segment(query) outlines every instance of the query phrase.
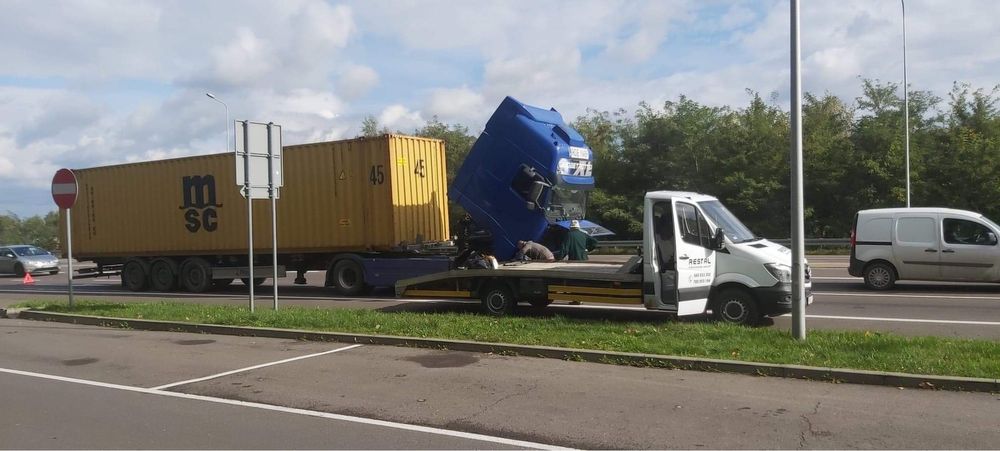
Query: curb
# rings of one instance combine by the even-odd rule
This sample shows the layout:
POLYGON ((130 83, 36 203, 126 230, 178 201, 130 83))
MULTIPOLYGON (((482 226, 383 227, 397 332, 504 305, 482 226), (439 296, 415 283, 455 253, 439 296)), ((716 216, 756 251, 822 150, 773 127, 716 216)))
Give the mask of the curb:
POLYGON ((501 354, 612 364, 730 373, 870 385, 878 385, 905 388, 938 389, 977 392, 1000 392, 1000 379, 942 376, 762 363, 715 359, 618 352, 466 341, 327 332, 315 332, 287 329, 259 328, 244 327, 86 316, 24 310, 16 315, 19 319, 145 330, 275 338, 309 341, 355 343, 501 354))

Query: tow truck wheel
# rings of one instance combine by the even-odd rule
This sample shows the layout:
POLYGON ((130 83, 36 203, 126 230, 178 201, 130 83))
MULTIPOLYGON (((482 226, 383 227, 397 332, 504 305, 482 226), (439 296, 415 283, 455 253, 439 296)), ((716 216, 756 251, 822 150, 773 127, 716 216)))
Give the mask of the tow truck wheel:
POLYGON ((496 316, 503 316, 512 313, 516 304, 516 300, 512 292, 505 284, 498 283, 490 286, 482 293, 482 304, 483 308, 488 314, 496 316))
POLYGON ((148 288, 149 282, 146 266, 141 262, 137 260, 128 260, 125 264, 122 270, 121 275, 123 286, 127 289, 134 292, 144 291, 148 288))
POLYGON ((714 315, 719 321, 743 325, 755 325, 760 321, 761 317, 756 301, 747 293, 742 290, 730 288, 719 293, 718 300, 713 309, 714 315))

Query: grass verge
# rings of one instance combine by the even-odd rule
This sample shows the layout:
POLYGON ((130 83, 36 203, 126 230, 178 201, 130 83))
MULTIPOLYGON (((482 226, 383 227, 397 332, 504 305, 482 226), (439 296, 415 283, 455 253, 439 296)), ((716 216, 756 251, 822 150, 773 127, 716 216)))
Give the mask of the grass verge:
POLYGON ((920 374, 991 378, 1000 378, 1000 342, 936 337, 906 337, 888 333, 845 331, 812 331, 805 342, 797 342, 786 332, 770 328, 751 328, 715 323, 694 323, 670 321, 656 323, 574 319, 563 317, 511 317, 497 318, 467 313, 393 313, 356 309, 315 309, 288 307, 278 311, 260 310, 252 313, 244 307, 203 305, 164 302, 148 303, 114 303, 83 301, 71 309, 66 304, 35 301, 18 305, 44 311, 133 319, 143 319, 208 324, 447 339, 680 356, 920 374))

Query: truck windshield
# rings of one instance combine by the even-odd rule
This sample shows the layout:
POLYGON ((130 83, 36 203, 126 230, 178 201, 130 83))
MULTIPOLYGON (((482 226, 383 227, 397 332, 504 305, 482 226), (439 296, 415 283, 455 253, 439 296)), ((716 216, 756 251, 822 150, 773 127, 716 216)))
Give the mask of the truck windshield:
POLYGON ((574 219, 584 219, 586 212, 587 191, 576 189, 562 185, 556 185, 551 191, 551 199, 546 209, 546 217, 551 221, 560 221, 574 219))
POLYGON ((722 228, 725 235, 734 243, 740 243, 754 241, 758 239, 749 229, 718 200, 699 202, 699 204, 706 215, 716 226, 722 228))

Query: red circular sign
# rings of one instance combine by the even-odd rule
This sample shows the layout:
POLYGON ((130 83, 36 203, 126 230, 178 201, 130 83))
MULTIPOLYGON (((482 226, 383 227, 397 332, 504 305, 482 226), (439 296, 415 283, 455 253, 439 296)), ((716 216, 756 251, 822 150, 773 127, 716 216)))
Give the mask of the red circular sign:
POLYGON ((77 199, 78 187, 77 180, 74 173, 70 170, 64 168, 57 171, 53 178, 51 191, 54 201, 60 208, 67 209, 71 209, 77 199))

